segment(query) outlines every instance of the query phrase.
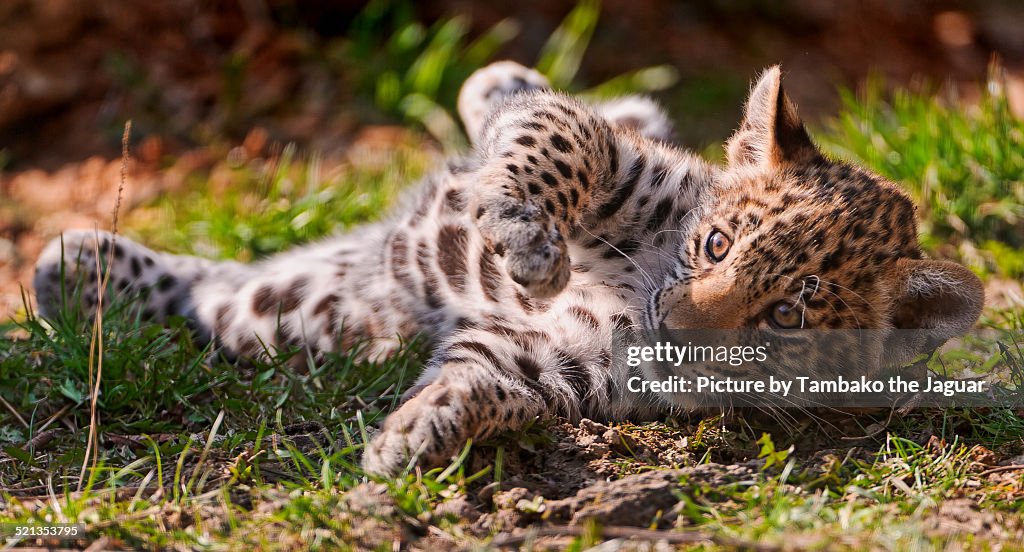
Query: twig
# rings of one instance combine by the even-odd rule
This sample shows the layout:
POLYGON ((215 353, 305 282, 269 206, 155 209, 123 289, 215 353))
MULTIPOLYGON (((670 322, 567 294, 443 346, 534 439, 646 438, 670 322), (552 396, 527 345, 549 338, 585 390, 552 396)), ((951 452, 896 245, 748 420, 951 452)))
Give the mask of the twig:
POLYGON ((979 478, 993 474, 1007 471, 1024 470, 1024 465, 1015 464, 1011 465, 1001 466, 989 469, 984 471, 979 474, 979 478))
POLYGON ((190 492, 198 477, 200 468, 202 467, 210 451, 219 428, 225 416, 225 411, 221 410, 213 423, 208 436, 206 444, 196 464, 193 469, 192 474, 188 482, 186 487, 190 492))
POLYGON ((128 166, 131 158, 129 148, 132 122, 130 119, 126 121, 122 137, 122 154, 120 172, 120 177, 115 204, 112 214, 112 228, 111 233, 116 237, 118 229, 119 212, 121 207, 124 189, 126 185, 128 174, 128 166))
POLYGON ((46 490, 46 485, 41 484, 28 487, 19 488, 15 487, 0 487, 0 492, 21 498, 27 497, 34 497, 37 495, 31 495, 27 494, 46 490))
POLYGON ((57 515, 57 519, 61 521, 66 521, 66 517, 63 512, 60 501, 57 499, 53 484, 53 472, 49 472, 47 476, 46 486, 50 501, 50 504, 53 510, 57 515))
POLYGON ((103 348, 103 302, 106 288, 109 280, 115 250, 119 213, 127 178, 129 158, 129 146, 131 130, 131 119, 125 123, 122 139, 122 150, 120 180, 112 216, 111 242, 107 250, 106 269, 101 270, 98 240, 94 240, 94 253, 97 277, 97 302, 89 353, 89 382, 92 387, 90 406, 90 423, 87 444, 77 489, 80 491, 90 462, 90 451, 93 468, 98 463, 98 419, 97 406, 102 376, 103 348), (95 382, 93 378, 93 368, 95 362, 95 382))
POLYGON ((875 437, 887 430, 892 421, 893 417, 896 412, 896 409, 890 409, 889 415, 885 423, 880 425, 880 427, 873 431, 862 436, 857 436, 851 437, 845 436, 841 437, 841 440, 852 441, 868 439, 875 437))
POLYGON ((30 426, 11 404, 0 396, 0 401, 19 421, 27 430, 30 426))
POLYGON ((48 444, 58 432, 57 428, 54 429, 40 432, 25 444, 21 449, 25 451, 36 450, 48 444))
MULTIPOLYGON (((89 431, 87 437, 87 444, 80 473, 77 490, 81 491, 86 471, 89 465, 90 455, 98 457, 98 423, 96 411, 102 365, 102 306, 105 286, 103 284, 104 278, 100 264, 100 255, 98 240, 94 240, 94 257, 96 266, 97 292, 96 314, 94 319, 92 336, 90 343, 88 361, 88 386, 93 389, 90 393, 90 416, 89 431), (96 369, 94 385, 94 368, 96 369)), ((108 257, 107 272, 109 273, 110 261, 108 257)), ((113 246, 108 249, 113 252, 113 246)))
POLYGON ((41 433, 45 431, 47 427, 62 416, 69 410, 71 406, 70 404, 66 404, 57 412, 49 417, 36 431, 39 433, 41 433))
POLYGON ((433 525, 428 526, 428 531, 435 536, 439 538, 444 539, 451 543, 457 542, 453 535, 450 534, 433 525))

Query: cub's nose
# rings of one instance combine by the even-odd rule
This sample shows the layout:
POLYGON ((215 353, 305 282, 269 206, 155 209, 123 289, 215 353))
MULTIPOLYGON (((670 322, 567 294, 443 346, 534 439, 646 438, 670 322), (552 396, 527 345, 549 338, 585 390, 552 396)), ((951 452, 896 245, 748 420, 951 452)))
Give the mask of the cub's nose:
POLYGON ((730 282, 726 283, 722 277, 692 280, 686 284, 681 284, 662 294, 662 301, 668 312, 661 324, 669 329, 739 329, 745 327, 750 308, 745 302, 744 294, 730 282))

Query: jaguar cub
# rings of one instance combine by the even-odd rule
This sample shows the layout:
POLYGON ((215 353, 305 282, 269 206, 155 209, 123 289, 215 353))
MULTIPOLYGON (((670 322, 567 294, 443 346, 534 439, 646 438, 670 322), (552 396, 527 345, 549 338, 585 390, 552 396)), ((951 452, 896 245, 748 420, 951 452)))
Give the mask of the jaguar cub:
MULTIPOLYGON (((139 295, 139 311, 156 322, 174 314, 189 317, 200 335, 240 358, 264 354, 265 348, 304 347, 314 356, 369 338, 365 354, 377 358, 392 353, 402 339, 425 333, 432 341, 433 355, 416 383, 365 448, 362 465, 371 473, 394 474, 415 463, 434 465, 444 462, 465 443, 548 416, 620 420, 652 417, 668 403, 657 396, 626 392, 627 367, 612 360, 613 330, 671 328, 924 328, 937 343, 970 329, 979 315, 984 295, 978 278, 960 265, 923 258, 917 239, 913 203, 894 185, 868 171, 824 156, 813 144, 782 86, 779 68, 768 68, 752 88, 740 127, 727 143, 727 166, 715 166, 674 145, 669 120, 651 100, 633 97, 595 104, 552 91, 542 75, 508 61, 475 72, 460 91, 459 110, 475 148, 422 181, 390 219, 248 265, 156 252, 123 238, 90 231, 68 233, 50 243, 39 260, 34 282, 41 313, 52 316, 62 305, 62 285, 94 270, 93 251, 112 252, 112 290, 139 295)), ((95 304, 95 290, 82 295, 84 309, 95 304)))

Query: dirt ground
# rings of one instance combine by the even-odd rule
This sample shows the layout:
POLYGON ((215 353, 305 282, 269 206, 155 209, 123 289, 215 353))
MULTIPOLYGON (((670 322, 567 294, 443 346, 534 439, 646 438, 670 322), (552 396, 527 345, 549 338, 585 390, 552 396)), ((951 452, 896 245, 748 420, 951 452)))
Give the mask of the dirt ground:
MULTIPOLYGON (((707 543, 742 549, 815 549, 830 546, 827 537, 802 536, 782 547, 734 541, 692 529, 684 512, 690 496, 726 506, 741 491, 763 483, 773 475, 736 435, 711 435, 710 462, 689 452, 699 428, 653 423, 640 426, 607 426, 585 419, 579 425, 557 424, 546 429, 550 441, 528 449, 512 450, 504 456, 507 477, 442 503, 433 512, 434 520, 447 516, 460 521, 467 533, 481 539, 497 533, 492 543, 496 547, 515 547, 525 543, 536 549, 562 549, 595 524, 602 528, 602 537, 658 541, 674 544, 707 543), (669 528, 675 531, 654 533, 669 528)), ((1024 535, 1019 518, 981 508, 977 497, 968 490, 946 501, 924 519, 925 534, 937 538, 973 535, 976 539, 1003 541, 1024 535)), ((370 483, 356 488, 347 495, 346 508, 351 514, 363 518, 361 546, 376 547, 417 534, 418 528, 414 522, 402 528, 376 522, 371 519, 394 517, 397 508, 382 485, 370 483)), ((827 475, 839 465, 853 461, 871 462, 879 444, 862 432, 852 441, 812 432, 821 443, 801 442, 798 464, 802 473, 827 475)), ((1023 491, 1018 477, 991 467, 1011 461, 1008 450, 999 454, 979 446, 972 449, 971 469, 985 486, 999 486, 1007 500, 1023 491)), ((436 533, 420 536, 412 549, 429 550, 457 544, 448 534, 436 533)), ((831 428, 856 433, 852 417, 829 420, 831 428)), ((493 464, 494 458, 484 446, 473 460, 479 466, 493 464)), ((814 494, 813 486, 783 485, 784 493, 814 494)))

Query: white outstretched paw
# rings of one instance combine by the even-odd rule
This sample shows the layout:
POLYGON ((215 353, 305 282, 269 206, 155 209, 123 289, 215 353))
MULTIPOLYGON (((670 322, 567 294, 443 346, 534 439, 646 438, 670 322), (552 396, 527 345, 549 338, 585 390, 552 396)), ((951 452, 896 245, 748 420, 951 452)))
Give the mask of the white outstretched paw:
POLYGON ((489 114, 505 98, 521 91, 548 89, 550 85, 546 78, 538 72, 511 61, 499 61, 491 64, 473 73, 466 81, 460 90, 457 108, 471 141, 475 142, 489 114))

